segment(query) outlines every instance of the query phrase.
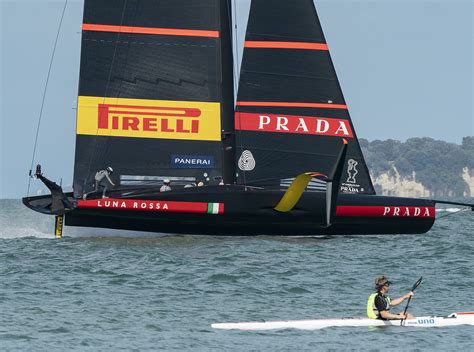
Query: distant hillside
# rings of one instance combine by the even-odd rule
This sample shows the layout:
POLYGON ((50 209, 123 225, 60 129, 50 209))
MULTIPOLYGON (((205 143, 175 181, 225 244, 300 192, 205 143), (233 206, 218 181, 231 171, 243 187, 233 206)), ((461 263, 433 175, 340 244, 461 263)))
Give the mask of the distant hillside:
POLYGON ((463 137, 462 145, 454 144, 428 138, 412 138, 404 142, 393 140, 382 141, 378 140, 370 142, 364 139, 360 139, 361 147, 371 174, 374 185, 378 194, 416 197, 474 197, 474 136, 463 137))

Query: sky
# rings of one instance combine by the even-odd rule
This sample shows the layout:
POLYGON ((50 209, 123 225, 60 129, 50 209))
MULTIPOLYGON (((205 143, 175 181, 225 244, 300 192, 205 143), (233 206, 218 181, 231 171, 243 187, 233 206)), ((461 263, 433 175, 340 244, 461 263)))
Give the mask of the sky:
MULTIPOLYGON (((474 136, 474 20, 474 0, 316 0, 315 3, 357 134, 360 138, 405 140, 412 137, 429 137, 459 144, 464 136, 474 136)), ((0 132, 0 198, 20 198, 27 194, 28 178, 46 79, 63 6, 65 0, 0 0, 0 132)), ((75 123, 83 1, 69 0, 63 20, 46 93, 34 163, 41 162, 46 176, 68 187, 72 182, 74 151, 75 123)), ((250 0, 237 0, 238 42, 243 41, 250 0)), ((42 187, 39 181, 31 181, 30 196, 42 187)))

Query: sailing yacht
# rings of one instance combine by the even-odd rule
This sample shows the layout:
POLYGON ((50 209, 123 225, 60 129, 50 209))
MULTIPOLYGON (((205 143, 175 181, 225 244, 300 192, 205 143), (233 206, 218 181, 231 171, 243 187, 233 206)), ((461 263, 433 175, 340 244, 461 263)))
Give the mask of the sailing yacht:
POLYGON ((219 235, 316 235, 426 233, 435 221, 435 200, 376 196, 335 70, 313 1, 309 0, 253 0, 251 4, 240 71, 233 62, 232 9, 231 0, 85 0, 83 20, 73 191, 67 194, 38 170, 37 175, 51 190, 51 195, 23 198, 24 204, 35 211, 56 216, 56 236, 62 236, 63 225, 167 233, 219 235), (105 193, 94 184, 97 172, 108 169, 114 185, 108 183, 105 193))

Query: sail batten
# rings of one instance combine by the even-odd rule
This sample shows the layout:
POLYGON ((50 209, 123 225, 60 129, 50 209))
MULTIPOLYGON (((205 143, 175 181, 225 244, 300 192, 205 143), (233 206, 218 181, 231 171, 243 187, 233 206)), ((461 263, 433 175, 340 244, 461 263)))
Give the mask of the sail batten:
POLYGON ((307 108, 330 109, 341 109, 346 110, 348 109, 347 105, 343 104, 321 103, 299 102, 286 102, 276 101, 272 102, 258 101, 239 101, 235 104, 238 106, 259 107, 284 107, 303 108, 307 108))
POLYGON ((327 44, 323 43, 301 42, 293 42, 271 41, 244 41, 244 48, 273 49, 289 49, 312 50, 318 50, 325 51, 329 50, 327 44))
POLYGON ((158 28, 148 27, 126 26, 105 25, 97 24, 82 24, 82 30, 86 31, 109 32, 121 33, 138 34, 163 35, 178 36, 203 37, 216 38, 220 37, 219 36, 219 31, 194 30, 173 28, 158 28))

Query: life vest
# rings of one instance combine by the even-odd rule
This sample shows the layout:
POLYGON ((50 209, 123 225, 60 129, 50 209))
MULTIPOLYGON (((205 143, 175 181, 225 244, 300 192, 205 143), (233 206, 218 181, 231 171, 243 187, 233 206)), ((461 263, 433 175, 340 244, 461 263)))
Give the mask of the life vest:
MULTIPOLYGON (((367 303, 367 314, 368 318, 372 319, 376 319, 379 318, 379 312, 376 307, 375 304, 375 299, 379 292, 375 292, 369 296, 367 303)), ((387 311, 388 310, 390 309, 390 303, 391 301, 389 297, 385 297, 388 303, 387 311)))
POLYGON ((378 311, 375 306, 375 297, 376 297, 378 293, 374 293, 370 295, 367 302, 367 317, 371 319, 377 319, 379 315, 378 311))

